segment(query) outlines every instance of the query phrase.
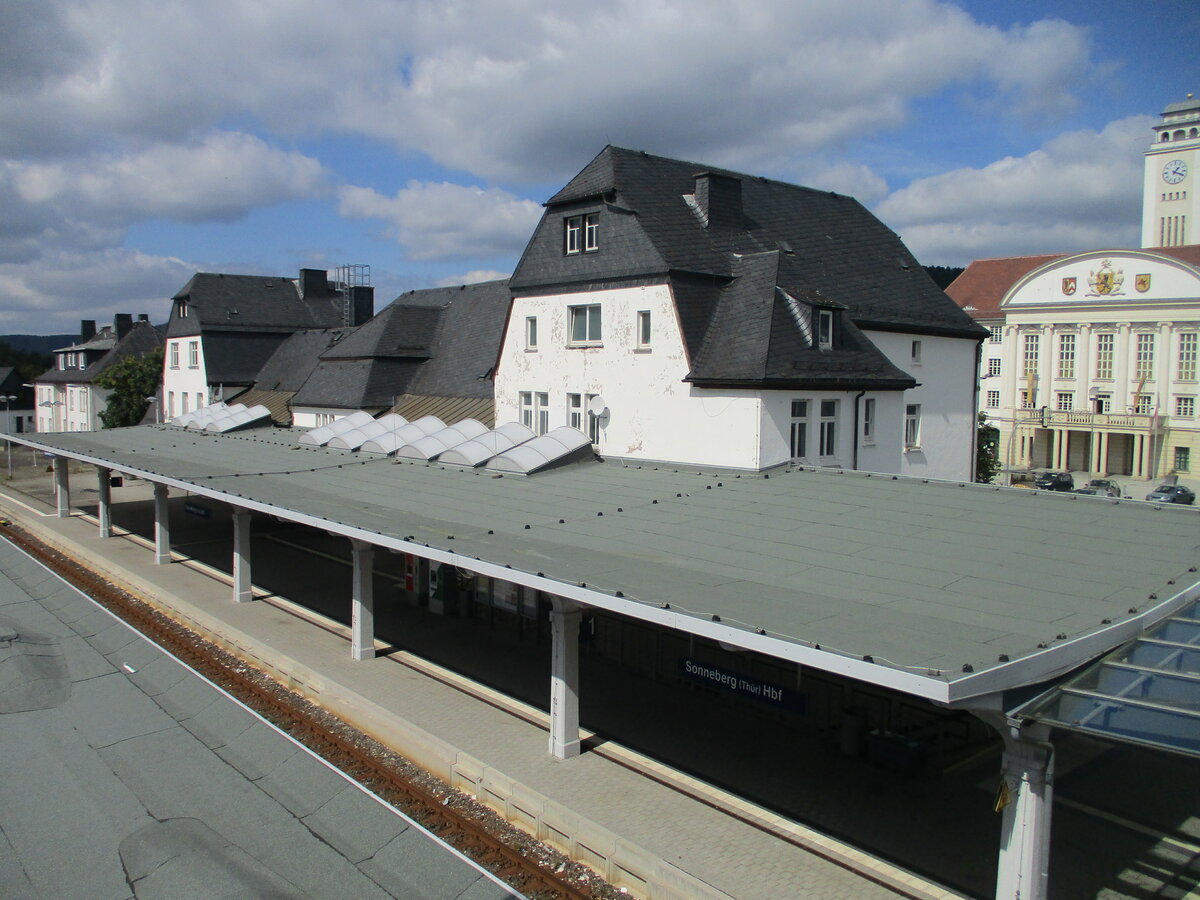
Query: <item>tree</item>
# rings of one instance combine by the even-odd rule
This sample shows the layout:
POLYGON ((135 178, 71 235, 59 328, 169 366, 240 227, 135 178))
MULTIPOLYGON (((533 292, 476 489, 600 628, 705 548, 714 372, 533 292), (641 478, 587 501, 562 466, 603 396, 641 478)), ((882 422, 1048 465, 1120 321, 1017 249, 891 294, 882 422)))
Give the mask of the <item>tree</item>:
POLYGON ((999 470, 999 432, 997 428, 989 424, 986 412, 979 412, 978 417, 977 434, 976 475, 974 480, 978 483, 991 483, 999 470))
POLYGON ((154 395, 159 387, 163 363, 163 350, 159 348, 141 357, 129 357, 115 364, 95 378, 95 384, 111 391, 106 407, 99 414, 105 428, 114 428, 132 426, 140 422, 149 405, 146 398, 154 395))
POLYGON ((13 366, 23 381, 30 382, 51 368, 53 364, 53 359, 51 355, 18 350, 13 347, 5 340, 0 340, 0 366, 13 366))

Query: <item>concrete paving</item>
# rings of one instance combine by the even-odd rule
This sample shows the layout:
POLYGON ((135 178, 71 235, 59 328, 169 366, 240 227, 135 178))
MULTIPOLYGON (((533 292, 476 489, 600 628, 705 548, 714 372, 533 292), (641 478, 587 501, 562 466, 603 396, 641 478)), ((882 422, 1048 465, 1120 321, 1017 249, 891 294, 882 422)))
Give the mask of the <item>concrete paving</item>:
MULTIPOLYGON (((266 603, 234 605, 228 588, 183 565, 153 566, 145 547, 122 538, 102 542, 88 521, 46 519, 36 499, 25 499, 31 510, 13 509, 109 571, 239 639, 253 642, 255 654, 276 666, 282 657, 329 696, 343 697, 383 719, 408 723, 407 732, 429 736, 486 765, 492 779, 527 789, 671 865, 694 881, 676 897, 709 894, 743 897, 864 897, 892 895, 870 879, 907 881, 915 896, 950 896, 952 892, 904 871, 917 868, 974 896, 988 896, 994 875, 997 823, 990 810, 998 761, 990 754, 934 783, 899 778, 837 755, 825 742, 713 703, 707 696, 666 689, 608 666, 584 672, 584 722, 611 739, 575 760, 557 763, 547 755, 541 695, 546 692, 544 649, 532 643, 505 646, 464 626, 470 623, 397 613, 393 626, 405 650, 364 664, 349 661, 344 629, 326 620, 320 629, 266 603), (488 670, 505 669, 504 689, 528 701, 514 702, 418 659, 419 655, 488 681, 488 670), (838 862, 810 854, 802 846, 814 846, 838 862), (861 865, 868 879, 845 869, 861 865), (842 844, 821 832, 847 837, 842 844)), ((1200 852, 1200 783, 1195 766, 1170 757, 1069 738, 1061 741, 1050 895, 1058 898, 1144 896, 1166 889, 1195 890, 1200 852), (1114 780, 1138 790, 1113 790, 1114 780)), ((271 533, 254 545, 260 571, 277 570, 269 593, 301 592, 305 582, 322 584, 321 596, 345 597, 346 567, 325 556, 321 537, 271 533)), ((180 515, 171 536, 188 555, 228 560, 228 545, 180 515)), ((50 479, 40 473, 24 487, 44 497, 50 479)), ((113 497, 116 503, 138 499, 136 483, 113 497)), ((377 610, 381 632, 387 625, 387 610, 377 610)))
POLYGON ((4 898, 116 898, 243 897, 315 898, 456 897, 497 898, 517 895, 177 663, 9 544, 0 541, 0 880, 4 898))

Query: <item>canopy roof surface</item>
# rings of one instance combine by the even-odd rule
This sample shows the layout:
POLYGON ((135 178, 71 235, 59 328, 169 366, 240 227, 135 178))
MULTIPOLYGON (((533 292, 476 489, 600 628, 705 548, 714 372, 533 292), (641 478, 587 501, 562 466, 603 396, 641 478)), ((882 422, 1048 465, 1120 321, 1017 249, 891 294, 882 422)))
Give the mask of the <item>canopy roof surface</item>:
POLYGON ((1200 595, 1200 510, 1152 503, 795 467, 757 475, 592 460, 525 477, 299 445, 294 429, 260 428, 220 436, 153 425, 96 432, 13 435, 15 441, 238 505, 446 563, 759 652, 951 704, 1060 676, 1118 646, 1200 595))

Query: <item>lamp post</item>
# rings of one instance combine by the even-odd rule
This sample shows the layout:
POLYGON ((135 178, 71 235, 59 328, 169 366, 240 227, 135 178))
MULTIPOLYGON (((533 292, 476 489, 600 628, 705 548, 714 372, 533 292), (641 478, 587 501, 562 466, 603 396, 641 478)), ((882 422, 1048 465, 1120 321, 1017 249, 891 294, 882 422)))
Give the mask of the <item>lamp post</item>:
MULTIPOLYGON (((11 411, 11 404, 18 399, 16 395, 0 395, 0 399, 5 400, 5 429, 6 435, 12 432, 11 411)), ((12 441, 6 437, 7 473, 8 478, 11 482, 12 476, 12 441)))

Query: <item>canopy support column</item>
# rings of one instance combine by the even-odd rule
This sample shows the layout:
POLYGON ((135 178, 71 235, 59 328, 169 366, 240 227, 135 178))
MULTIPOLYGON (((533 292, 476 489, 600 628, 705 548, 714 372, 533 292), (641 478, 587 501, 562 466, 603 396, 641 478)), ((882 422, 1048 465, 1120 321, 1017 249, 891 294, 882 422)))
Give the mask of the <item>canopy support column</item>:
POLYGON ((564 598, 553 596, 550 614, 552 641, 552 658, 549 751, 557 759, 567 759, 580 755, 579 722, 579 670, 578 663, 581 610, 579 604, 564 598))
POLYGON ((97 466, 96 471, 97 475, 99 535, 102 539, 110 538, 112 533, 111 506, 111 469, 97 466))
POLYGON ((356 660, 375 658, 374 635, 373 587, 373 561, 374 549, 371 544, 352 538, 353 575, 351 629, 352 634, 351 651, 352 658, 356 660))
POLYGON ((153 487, 154 509, 155 564, 168 564, 172 561, 170 550, 170 532, 168 502, 168 490, 166 485, 155 483, 153 487))
POLYGON ((68 459, 57 455, 52 462, 55 487, 56 509, 57 517, 62 518, 70 517, 70 482, 68 468, 68 459))
POLYGON ((999 715, 980 715, 1000 732, 1004 740, 1001 774, 1002 780, 996 804, 1002 818, 996 893, 997 900, 1044 900, 1048 895, 1049 858, 1054 772, 1054 746, 1048 741, 1049 727, 1039 723, 1025 723, 1001 719, 999 715))
POLYGON ((235 506, 232 511, 233 539, 233 598, 236 603, 253 601, 251 557, 251 514, 249 510, 235 506))

